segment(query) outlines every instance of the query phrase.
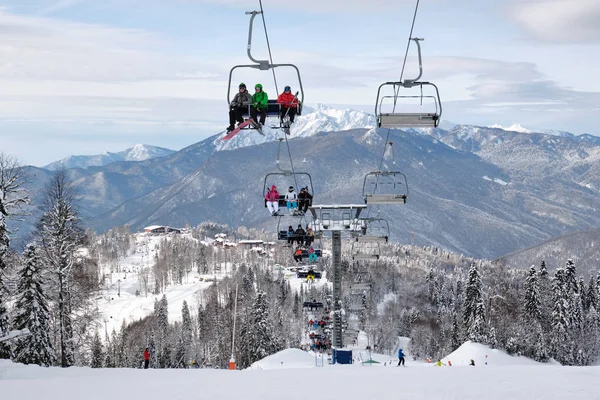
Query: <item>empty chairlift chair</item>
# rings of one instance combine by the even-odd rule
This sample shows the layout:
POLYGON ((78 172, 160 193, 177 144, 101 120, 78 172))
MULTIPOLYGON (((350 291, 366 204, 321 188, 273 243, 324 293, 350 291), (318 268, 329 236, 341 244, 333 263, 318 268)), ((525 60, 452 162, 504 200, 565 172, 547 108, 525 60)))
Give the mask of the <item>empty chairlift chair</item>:
POLYGON ((442 112, 442 106, 439 91, 436 85, 430 82, 418 82, 422 75, 422 60, 420 43, 420 38, 410 38, 416 43, 418 51, 419 71, 419 75, 414 79, 409 79, 399 82, 386 82, 380 85, 378 89, 375 110, 378 128, 401 128, 424 127, 437 127, 440 123, 442 112), (400 94, 400 91, 414 88, 420 88, 420 95, 410 95, 400 94), (406 110, 407 105, 402 102, 407 99, 423 111, 415 112, 413 108, 406 110), (393 89, 393 95, 388 95, 384 94, 385 90, 390 87, 393 89), (424 94, 424 89, 431 89, 428 94, 424 94), (392 109, 389 111, 391 99, 392 109), (412 100, 419 100, 418 104, 412 100))
POLYGON ((375 171, 367 174, 364 179, 363 188, 363 196, 365 204, 405 204, 408 197, 408 185, 406 177, 402 172, 396 171, 375 171))

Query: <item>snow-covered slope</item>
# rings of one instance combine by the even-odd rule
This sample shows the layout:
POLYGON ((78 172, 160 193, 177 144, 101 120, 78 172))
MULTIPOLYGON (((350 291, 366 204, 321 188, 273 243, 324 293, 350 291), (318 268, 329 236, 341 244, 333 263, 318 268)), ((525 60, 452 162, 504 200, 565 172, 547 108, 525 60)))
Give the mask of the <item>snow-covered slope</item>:
POLYGON ((451 361, 452 366, 469 366, 470 360, 474 360, 476 366, 515 366, 520 365, 524 366, 531 365, 547 366, 550 364, 543 364, 522 356, 513 356, 509 355, 503 351, 497 349, 493 349, 483 344, 467 341, 453 352, 442 359, 441 361, 446 364, 451 361))
POLYGON ((142 161, 155 158, 162 157, 175 153, 176 151, 160 147, 141 144, 136 144, 133 147, 117 153, 107 152, 97 155, 78 155, 70 156, 58 161, 48 164, 42 168, 52 170, 56 170, 60 168, 86 168, 94 166, 102 166, 119 161, 142 161))
POLYGON ((331 368, 286 369, 285 362, 282 369, 236 371, 203 369, 178 369, 148 370, 134 369, 46 368, 16 364, 6 360, 0 360, 0 386, 3 398, 10 399, 85 400, 121 400, 142 398, 146 400, 176 399, 181 400, 226 399, 263 400, 269 399, 300 400, 312 397, 322 400, 344 399, 349 400, 380 399, 441 400, 515 400, 548 399, 595 400, 600 390, 600 367, 516 366, 505 368, 490 365, 471 368, 397 367, 379 368, 337 365, 331 368))

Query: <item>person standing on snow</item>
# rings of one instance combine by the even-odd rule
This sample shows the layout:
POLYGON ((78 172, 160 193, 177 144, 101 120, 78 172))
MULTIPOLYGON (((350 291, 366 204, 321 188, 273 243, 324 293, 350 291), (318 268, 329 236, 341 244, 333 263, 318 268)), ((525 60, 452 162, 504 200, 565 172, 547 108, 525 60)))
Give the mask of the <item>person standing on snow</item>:
POLYGON ((268 102, 268 94, 263 91, 263 86, 259 83, 255 85, 255 93, 252 97, 251 118, 259 124, 260 130, 264 126, 267 114, 268 102), (257 121, 258 113, 260 113, 260 121, 257 121))
POLYGON ((143 354, 144 360, 144 369, 148 369, 150 357, 149 348, 146 348, 143 354))
POLYGON ((278 215, 279 207, 279 198, 280 196, 277 190, 275 185, 272 185, 271 189, 269 191, 265 196, 266 202, 267 207, 272 216, 276 216, 278 215))
POLYGON ((242 116, 243 113, 248 110, 248 105, 250 105, 252 101, 252 97, 250 93, 246 90, 246 85, 242 82, 239 86, 239 91, 234 97, 230 104, 229 119, 230 119, 229 124, 227 131, 229 132, 234 130, 236 121, 240 124, 244 122, 244 118, 242 116))
POLYGON ((403 365, 404 367, 405 363, 405 356, 401 347, 398 351, 398 357, 399 359, 398 366, 403 365))

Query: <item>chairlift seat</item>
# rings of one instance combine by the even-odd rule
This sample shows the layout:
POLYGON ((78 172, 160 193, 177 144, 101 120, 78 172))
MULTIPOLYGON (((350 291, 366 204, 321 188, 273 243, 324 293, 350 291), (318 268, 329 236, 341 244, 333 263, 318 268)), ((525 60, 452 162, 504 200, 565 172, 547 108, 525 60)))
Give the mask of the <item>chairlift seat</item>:
POLYGON ((378 128, 399 128, 422 127, 437 127, 439 123, 440 117, 437 113, 381 113, 378 118, 378 128))
POLYGON ((377 254, 354 254, 352 258, 354 259, 352 260, 377 260, 379 259, 379 255, 377 254))
POLYGON ((323 303, 321 302, 306 301, 302 303, 304 308, 316 309, 321 308, 323 307, 323 303))
MULTIPOLYGON (((267 110, 267 116, 270 117, 278 117, 280 114, 282 106, 281 104, 277 103, 275 99, 270 99, 269 101, 268 99, 267 110)), ((242 113, 243 118, 244 117, 248 117, 249 115, 249 111, 250 107, 247 107, 242 113)), ((296 115, 301 115, 301 105, 300 103, 297 109, 296 115)))
MULTIPOLYGON (((309 274, 308 271, 297 271, 297 278, 301 279, 305 279, 307 278, 309 274)), ((315 279, 321 279, 322 277, 322 272, 316 271, 314 271, 313 270, 315 279)))
POLYGON ((362 236, 357 236, 356 238, 356 242, 371 243, 387 243, 388 241, 388 237, 386 236, 366 235, 362 236))
POLYGON ((407 200, 407 195, 403 194, 365 194, 365 204, 396 204, 401 203, 405 204, 407 200))

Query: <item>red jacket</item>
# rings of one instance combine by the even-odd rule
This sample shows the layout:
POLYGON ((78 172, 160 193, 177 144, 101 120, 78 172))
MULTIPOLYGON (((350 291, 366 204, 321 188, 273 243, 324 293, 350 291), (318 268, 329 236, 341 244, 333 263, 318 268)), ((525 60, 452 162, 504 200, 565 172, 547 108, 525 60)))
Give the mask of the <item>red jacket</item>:
POLYGON ((283 92, 283 93, 279 95, 277 99, 277 103, 281 104, 285 108, 296 107, 298 106, 298 102, 294 95, 290 92, 290 93, 283 92))
POLYGON ((147 349, 146 351, 145 349, 144 354, 144 360, 148 360, 150 359, 150 355, 147 349))

